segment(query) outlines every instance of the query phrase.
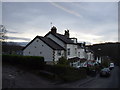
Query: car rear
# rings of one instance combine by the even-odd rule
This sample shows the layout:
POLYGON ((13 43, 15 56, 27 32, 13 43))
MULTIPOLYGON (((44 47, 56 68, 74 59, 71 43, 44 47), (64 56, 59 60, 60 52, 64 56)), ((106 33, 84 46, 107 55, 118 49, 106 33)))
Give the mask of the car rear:
POLYGON ((106 77, 110 76, 110 72, 109 68, 105 68, 100 71, 100 75, 101 77, 106 76, 106 77))

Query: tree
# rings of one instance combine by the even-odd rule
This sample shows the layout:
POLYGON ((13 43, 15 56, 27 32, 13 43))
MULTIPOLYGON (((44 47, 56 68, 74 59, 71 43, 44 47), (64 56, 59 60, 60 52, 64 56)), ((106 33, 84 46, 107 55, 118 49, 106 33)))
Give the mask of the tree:
POLYGON ((0 25, 0 41, 4 41, 4 40, 8 38, 5 36, 5 35, 7 31, 4 25, 0 25))

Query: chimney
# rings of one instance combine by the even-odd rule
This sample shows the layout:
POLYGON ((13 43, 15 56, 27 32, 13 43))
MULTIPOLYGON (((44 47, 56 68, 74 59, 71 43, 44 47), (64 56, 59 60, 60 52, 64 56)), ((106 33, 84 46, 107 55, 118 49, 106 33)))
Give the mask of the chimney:
POLYGON ((64 34, 68 39, 69 37, 69 30, 65 30, 65 34, 64 34))
POLYGON ((57 33, 57 29, 54 25, 51 29, 51 31, 53 34, 57 33))

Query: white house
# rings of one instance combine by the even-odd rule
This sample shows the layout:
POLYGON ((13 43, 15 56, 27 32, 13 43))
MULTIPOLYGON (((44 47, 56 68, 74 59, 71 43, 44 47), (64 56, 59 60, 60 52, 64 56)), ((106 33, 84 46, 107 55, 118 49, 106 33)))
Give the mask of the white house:
POLYGON ((23 50, 23 55, 28 56, 43 56, 45 60, 46 61, 48 62, 46 63, 52 63, 53 61, 57 61, 60 57, 66 55, 64 53, 65 49, 49 38, 46 37, 36 36, 31 42, 27 44, 25 48, 23 50))
POLYGON ((88 66, 93 66, 95 64, 96 60, 94 58, 94 52, 87 47, 86 48, 87 58, 87 62, 88 66))
POLYGON ((77 57, 78 56, 77 49, 77 41, 75 42, 70 38, 69 37, 69 30, 66 31, 65 29, 65 34, 64 35, 57 33, 57 31, 56 27, 53 26, 50 32, 49 32, 44 36, 50 38, 51 39, 57 43, 65 49, 65 56, 67 59, 77 57))
POLYGON ((49 63, 57 62, 58 61, 60 57, 64 56, 67 59, 73 61, 71 60, 75 61, 70 64, 76 63, 72 66, 76 67, 80 65, 80 60, 82 59, 86 59, 87 61, 87 57, 88 57, 84 47, 86 46, 83 47, 83 44, 81 44, 77 42, 77 38, 70 38, 69 30, 65 30, 64 36, 63 34, 61 34, 57 33, 57 28, 53 26, 49 32, 43 37, 39 36, 36 36, 31 42, 27 44, 25 48, 23 50, 23 55, 34 56, 43 56, 46 62, 49 63))

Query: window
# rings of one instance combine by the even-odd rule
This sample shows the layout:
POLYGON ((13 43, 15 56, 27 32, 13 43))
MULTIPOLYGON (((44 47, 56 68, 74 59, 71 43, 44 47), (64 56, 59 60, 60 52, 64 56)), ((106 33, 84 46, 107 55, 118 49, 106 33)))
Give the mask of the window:
POLYGON ((73 63, 71 61, 70 66, 73 66, 73 63))
POLYGON ((61 56, 61 51, 59 49, 57 52, 58 56, 61 56))
POLYGON ((77 48, 75 48, 75 54, 77 54, 77 48))
POLYGON ((67 51, 67 55, 70 55, 70 48, 68 48, 67 51))
POLYGON ((43 44, 42 47, 44 46, 43 44))
POLYGON ((42 54, 42 52, 39 53, 42 54))
POLYGON ((78 57, 80 57, 80 52, 78 52, 78 57))
POLYGON ((78 62, 78 66, 80 66, 80 62, 78 62))
POLYGON ((34 46, 35 48, 37 47, 35 46, 34 46))
POLYGON ((30 55, 30 52, 29 53, 30 55))

